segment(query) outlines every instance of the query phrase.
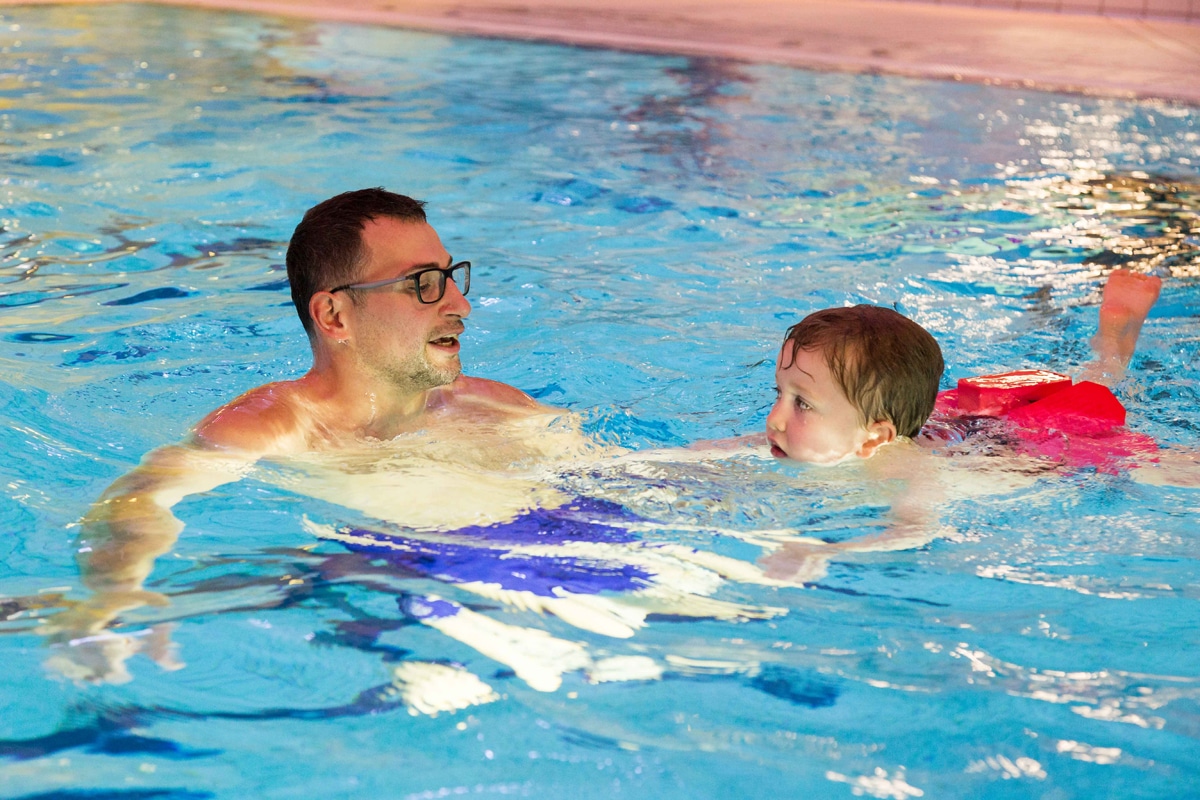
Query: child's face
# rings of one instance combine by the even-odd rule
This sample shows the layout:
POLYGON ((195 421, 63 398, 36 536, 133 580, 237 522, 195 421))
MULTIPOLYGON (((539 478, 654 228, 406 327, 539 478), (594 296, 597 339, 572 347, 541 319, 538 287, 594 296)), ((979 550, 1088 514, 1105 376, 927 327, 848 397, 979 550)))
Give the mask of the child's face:
POLYGON ((795 360, 788 367, 783 366, 791 356, 791 344, 786 342, 777 360, 776 375, 777 399, 767 418, 767 435, 774 457, 814 463, 833 463, 851 456, 867 457, 875 451, 875 433, 862 424, 858 411, 842 391, 827 364, 823 353, 816 350, 795 350, 795 360))

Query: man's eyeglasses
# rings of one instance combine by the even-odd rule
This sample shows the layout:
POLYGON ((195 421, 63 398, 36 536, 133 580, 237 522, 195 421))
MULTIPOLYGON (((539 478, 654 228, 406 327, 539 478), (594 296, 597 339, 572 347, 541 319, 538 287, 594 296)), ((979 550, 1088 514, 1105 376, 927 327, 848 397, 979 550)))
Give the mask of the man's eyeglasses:
POLYGON ((471 265, 469 261, 462 261, 445 268, 430 268, 400 277, 362 283, 346 284, 327 290, 331 293, 349 289, 368 290, 412 281, 415 287, 418 301, 423 304, 431 304, 440 301, 444 295, 448 278, 456 283, 462 295, 466 296, 469 290, 471 265))

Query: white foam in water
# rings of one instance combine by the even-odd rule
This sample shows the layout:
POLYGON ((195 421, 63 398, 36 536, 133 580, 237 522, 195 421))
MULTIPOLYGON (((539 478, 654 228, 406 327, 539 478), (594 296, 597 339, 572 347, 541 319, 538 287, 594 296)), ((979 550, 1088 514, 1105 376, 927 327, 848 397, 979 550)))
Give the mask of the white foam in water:
POLYGON ((455 711, 496 701, 500 696, 474 674, 460 667, 424 662, 404 662, 393 669, 393 680, 411 714, 436 716, 440 712, 455 711))
POLYGON ((452 616, 423 618, 421 622, 468 645, 482 654, 513 669, 517 676, 535 690, 545 692, 555 691, 562 684, 562 674, 587 667, 589 661, 583 646, 579 643, 556 638, 544 631, 507 624, 461 607, 452 616))

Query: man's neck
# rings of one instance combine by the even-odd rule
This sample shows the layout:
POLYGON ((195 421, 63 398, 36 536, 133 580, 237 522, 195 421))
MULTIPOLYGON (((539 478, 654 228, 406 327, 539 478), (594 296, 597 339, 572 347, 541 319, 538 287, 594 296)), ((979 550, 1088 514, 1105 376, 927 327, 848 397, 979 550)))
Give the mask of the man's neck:
POLYGON ((364 374, 343 364, 327 363, 315 366, 300 382, 304 393, 314 404, 327 429, 358 438, 388 439, 421 427, 430 407, 435 404, 441 389, 409 390, 381 378, 364 374))

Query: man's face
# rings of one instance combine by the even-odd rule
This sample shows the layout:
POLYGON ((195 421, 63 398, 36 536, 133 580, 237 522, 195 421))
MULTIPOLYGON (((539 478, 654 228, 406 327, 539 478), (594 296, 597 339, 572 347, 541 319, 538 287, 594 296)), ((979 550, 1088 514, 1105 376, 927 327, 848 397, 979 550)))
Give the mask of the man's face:
MULTIPOLYGON (((459 335, 464 331, 463 319, 469 315, 471 306, 455 283, 447 279, 444 297, 435 303, 425 304, 419 302, 413 282, 409 281, 370 290, 360 290, 355 307, 355 344, 360 361, 367 369, 408 391, 420 391, 450 383, 461 374, 459 335)), ((390 218, 378 218, 363 225, 362 240, 367 256, 365 266, 356 282, 364 283, 412 274, 431 267, 445 268, 451 265, 451 257, 430 225, 422 222, 402 221, 390 218)))
POLYGON ((866 455, 861 450, 871 435, 861 421, 857 410, 842 391, 830 370, 823 353, 816 350, 797 350, 790 366, 784 366, 791 356, 792 344, 786 341, 777 361, 776 373, 777 399, 767 418, 767 434, 774 457, 814 463, 833 463, 853 455, 866 455))

